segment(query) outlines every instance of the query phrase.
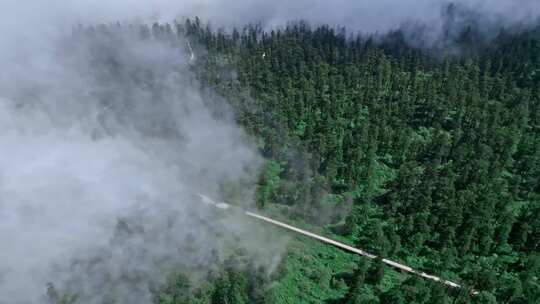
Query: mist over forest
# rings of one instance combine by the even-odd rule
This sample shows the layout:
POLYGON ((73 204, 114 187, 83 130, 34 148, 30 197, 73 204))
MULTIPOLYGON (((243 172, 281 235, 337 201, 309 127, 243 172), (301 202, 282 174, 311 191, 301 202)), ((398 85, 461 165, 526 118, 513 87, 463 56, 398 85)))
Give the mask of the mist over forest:
POLYGON ((4 1, 0 6, 0 290, 0 304, 22 304, 341 303, 539 303, 540 297, 540 4, 535 1, 303 1, 87 1, 4 1), (271 218, 363 250, 377 257, 359 256, 246 216, 247 211, 271 218), (459 284, 457 288, 388 266, 387 259, 459 284))

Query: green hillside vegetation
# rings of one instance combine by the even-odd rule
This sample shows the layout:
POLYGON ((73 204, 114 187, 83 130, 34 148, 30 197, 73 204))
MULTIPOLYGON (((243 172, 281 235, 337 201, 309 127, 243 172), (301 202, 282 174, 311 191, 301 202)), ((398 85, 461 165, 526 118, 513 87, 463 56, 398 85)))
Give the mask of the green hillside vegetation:
POLYGON ((255 24, 229 32, 213 29, 196 19, 173 25, 155 25, 145 30, 156 39, 176 39, 177 35, 187 35, 197 54, 197 63, 193 68, 206 87, 213 89, 230 101, 239 124, 255 139, 267 163, 260 176, 257 200, 259 211, 374 253, 454 281, 480 292, 473 296, 468 289, 456 290, 387 268, 379 261, 358 257, 301 236, 294 237, 277 271, 268 276, 264 269, 258 269, 242 254, 225 261, 218 273, 211 273, 203 286, 190 285, 189 274, 179 272, 163 290, 156 291, 156 304, 208 303, 540 303, 540 37, 538 29, 515 33, 502 30, 490 47, 478 47, 466 42, 471 29, 455 42, 464 52, 448 54, 439 49, 418 49, 408 46, 399 31, 381 37, 354 35, 328 26, 312 27, 302 22, 292 23, 283 28, 266 31, 255 24))
MULTIPOLYGON (((384 273, 382 283, 363 283, 361 288, 348 281, 348 291, 342 299, 344 303, 386 302, 429 303, 456 300, 465 303, 535 303, 540 301, 539 268, 540 224, 539 183, 540 171, 539 102, 540 94, 538 78, 540 48, 538 30, 514 34, 501 30, 492 48, 467 49, 468 56, 446 55, 440 50, 419 50, 407 46, 396 32, 376 42, 374 37, 349 35, 343 30, 324 26, 313 28, 301 22, 268 32, 252 25, 228 34, 213 31, 196 20, 183 25, 179 29, 210 50, 200 71, 202 79, 229 99, 236 110, 237 119, 248 132, 261 140, 260 150, 271 162, 262 176, 260 206, 264 209, 269 203, 286 206, 289 221, 305 221, 315 226, 334 225, 333 231, 357 246, 459 282, 481 292, 475 297, 456 293, 417 279, 391 280, 384 273), (233 69, 236 77, 228 75, 233 69)), ((335 298, 341 290, 339 284, 327 291, 324 284, 336 279, 328 268, 320 275, 325 283, 314 293, 300 287, 286 289, 290 303, 296 300, 315 303, 335 298)), ((292 253, 284 262, 288 270, 277 286, 313 283, 309 276, 295 273, 302 263, 292 253), (304 281, 287 282, 291 278, 306 277, 304 281)), ((340 262, 323 259, 322 263, 335 264, 338 271, 340 262)), ((300 253, 307 244, 300 248, 292 247, 290 251, 300 253)), ((286 291, 276 288, 277 296, 286 291)))

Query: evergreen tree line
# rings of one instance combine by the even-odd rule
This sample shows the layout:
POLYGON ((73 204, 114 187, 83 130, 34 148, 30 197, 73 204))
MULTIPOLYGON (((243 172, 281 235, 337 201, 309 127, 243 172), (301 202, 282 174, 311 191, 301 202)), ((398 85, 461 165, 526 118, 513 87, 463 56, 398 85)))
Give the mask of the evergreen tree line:
MULTIPOLYGON (((187 36, 197 54, 197 62, 193 68, 206 87, 214 89, 230 101, 238 121, 257 141, 259 149, 268 161, 260 177, 257 204, 262 210, 277 207, 291 220, 330 228, 356 246, 461 283, 480 292, 474 297, 467 289, 453 290, 412 277, 390 287, 384 286, 385 269, 380 260, 359 262, 347 281, 348 292, 338 302, 345 303, 540 303, 540 37, 538 28, 516 33, 501 30, 489 47, 473 45, 470 28, 454 43, 464 51, 456 55, 410 47, 400 31, 378 36, 350 34, 343 28, 324 26, 312 27, 304 22, 291 23, 282 28, 266 31, 256 24, 228 31, 214 29, 197 18, 180 23, 129 27, 144 38, 170 41, 185 49, 181 42, 187 36)), ((187 275, 179 274, 158 294, 157 303, 275 303, 267 279, 252 269, 223 265, 220 274, 210 276, 205 286, 192 289, 187 275)), ((113 25, 92 29, 106 31, 113 25)))
MULTIPOLYGON (((454 43, 462 53, 445 55, 408 46, 399 30, 382 37, 347 34, 346 30, 323 26, 312 28, 305 22, 292 23, 281 29, 265 31, 254 24, 228 33, 213 30, 197 20, 184 23, 183 31, 210 50, 199 73, 204 80, 231 100, 240 123, 260 141, 260 150, 271 160, 261 178, 260 207, 273 203, 292 207, 291 216, 320 226, 329 195, 336 195, 344 202, 352 198, 353 206, 344 217, 332 218, 334 222, 343 224, 342 233, 358 246, 458 280, 471 287, 482 291, 481 296, 466 301, 517 303, 535 303, 540 301, 539 269, 540 223, 540 88, 539 28, 513 33, 502 29, 489 47, 475 47, 471 40, 473 29, 469 28, 454 43), (227 77, 227 68, 237 71, 236 77, 227 77)), ((408 296, 400 291, 393 302, 408 296)), ((375 299, 385 302, 381 294, 375 299)))

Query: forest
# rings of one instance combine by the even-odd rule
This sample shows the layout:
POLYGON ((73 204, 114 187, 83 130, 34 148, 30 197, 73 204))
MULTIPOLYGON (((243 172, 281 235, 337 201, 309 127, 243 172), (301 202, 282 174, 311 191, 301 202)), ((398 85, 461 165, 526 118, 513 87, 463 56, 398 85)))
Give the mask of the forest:
MULTIPOLYGON (((440 46, 422 47, 410 45, 405 32, 399 30, 379 35, 356 34, 344 29, 298 21, 270 31, 256 24, 230 30, 217 29, 197 18, 181 22, 141 26, 137 29, 144 38, 175 42, 180 37, 186 37, 197 56, 192 67, 203 86, 219 93, 234 110, 235 120, 255 141, 266 162, 257 182, 256 205, 260 212, 368 251, 460 283, 465 288, 455 289, 385 267, 380 259, 371 260, 353 255, 299 236, 293 237, 277 269, 271 273, 255 265, 240 249, 235 257, 220 262, 220 268, 207 274, 203 283, 193 281, 189 273, 179 272, 169 277, 167 285, 155 290, 155 304, 201 303, 509 303, 540 303, 540 27, 523 30, 501 29, 489 43, 476 43, 483 35, 475 27, 467 27, 456 37, 452 37, 453 50, 440 46)), ((62 295, 51 284, 48 294, 53 303, 76 303, 76 296, 62 295)), ((106 25, 83 31, 108 31, 106 25)))

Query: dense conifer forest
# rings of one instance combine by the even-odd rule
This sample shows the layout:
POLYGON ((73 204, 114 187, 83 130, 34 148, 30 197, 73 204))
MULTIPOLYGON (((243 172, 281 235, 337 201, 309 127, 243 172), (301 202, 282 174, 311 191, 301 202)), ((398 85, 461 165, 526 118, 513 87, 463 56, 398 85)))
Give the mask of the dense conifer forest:
MULTIPOLYGON (((408 44, 405 32, 396 31, 383 35, 359 35, 343 29, 297 22, 269 31, 255 24, 228 31, 215 29, 196 18, 184 22, 136 28, 146 38, 175 42, 180 36, 188 38, 196 56, 192 67, 205 87, 216 91, 231 103, 237 122, 253 137, 266 162, 259 178, 256 203, 259 211, 374 253, 458 282, 466 288, 454 289, 388 268, 379 261, 357 257, 301 237, 294 237, 277 270, 270 274, 254 265, 241 250, 202 281, 194 282, 189 273, 178 273, 170 278, 167 286, 154 291, 159 304, 209 303, 540 303, 540 28, 516 31, 502 29, 488 44, 474 44, 479 34, 469 27, 452 41, 453 51, 437 46, 422 48, 408 44)), ((58 303, 77 302, 68 296, 63 297, 51 286, 48 295, 58 303)), ((107 31, 107 25, 83 31, 107 31)))

